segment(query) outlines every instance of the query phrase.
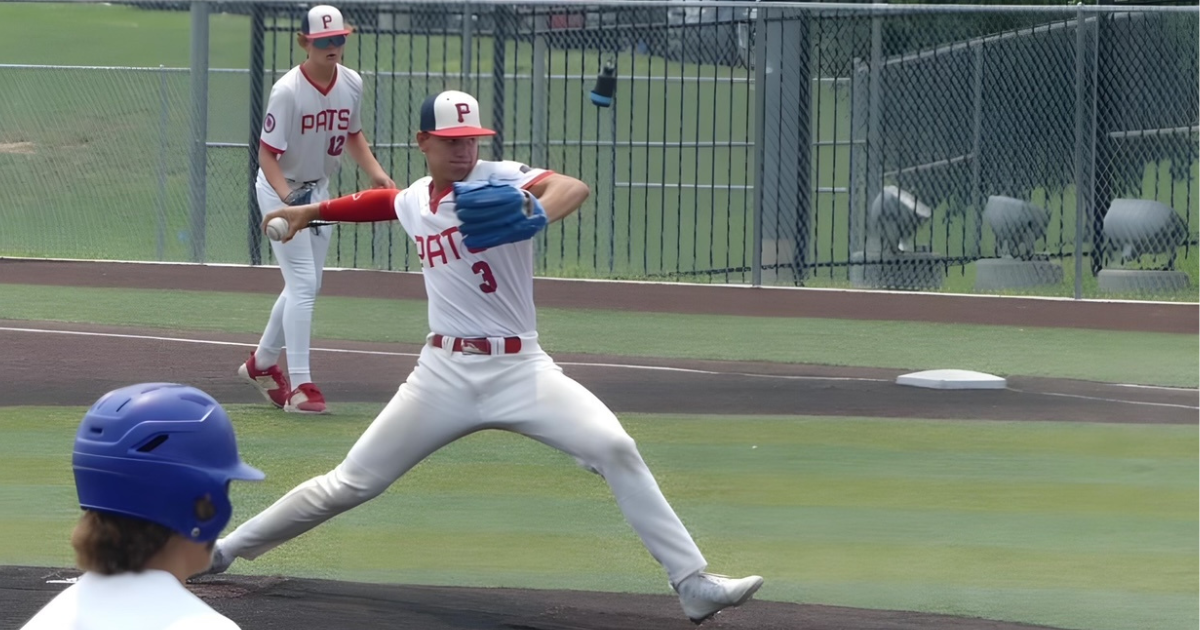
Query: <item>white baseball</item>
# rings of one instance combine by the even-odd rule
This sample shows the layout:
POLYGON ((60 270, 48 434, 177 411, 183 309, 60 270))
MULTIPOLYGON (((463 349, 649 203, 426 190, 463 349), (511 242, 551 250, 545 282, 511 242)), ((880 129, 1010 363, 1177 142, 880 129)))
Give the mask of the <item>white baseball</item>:
POLYGON ((266 227, 266 232, 269 238, 274 241, 280 241, 289 233, 289 223, 284 217, 275 217, 269 221, 266 227))

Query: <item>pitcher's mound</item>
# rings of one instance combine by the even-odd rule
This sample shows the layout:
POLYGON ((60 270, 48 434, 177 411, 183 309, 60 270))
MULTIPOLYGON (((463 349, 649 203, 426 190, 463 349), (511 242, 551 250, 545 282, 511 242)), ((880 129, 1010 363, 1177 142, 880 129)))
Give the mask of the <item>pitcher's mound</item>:
MULTIPOLYGON (((187 588, 246 629, 325 630, 335 628, 377 628, 438 630, 687 630, 695 627, 682 613, 675 596, 517 589, 410 586, 264 576, 221 575, 195 579, 187 588)), ((752 600, 740 608, 728 609, 702 625, 702 629, 789 630, 933 630, 948 629, 979 630, 1011 630, 1038 626, 912 612, 872 610, 752 600)), ((79 571, 38 567, 0 567, 0 619, 5 627, 18 627, 79 575, 79 571)))

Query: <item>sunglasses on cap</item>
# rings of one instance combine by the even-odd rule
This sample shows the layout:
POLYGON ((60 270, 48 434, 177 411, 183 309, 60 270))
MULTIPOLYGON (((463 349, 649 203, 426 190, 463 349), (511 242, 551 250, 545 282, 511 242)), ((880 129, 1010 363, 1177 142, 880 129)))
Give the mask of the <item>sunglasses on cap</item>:
POLYGON ((346 43, 347 39, 346 35, 337 35, 335 36, 316 38, 312 40, 312 44, 317 48, 322 49, 326 49, 332 47, 341 47, 346 43))

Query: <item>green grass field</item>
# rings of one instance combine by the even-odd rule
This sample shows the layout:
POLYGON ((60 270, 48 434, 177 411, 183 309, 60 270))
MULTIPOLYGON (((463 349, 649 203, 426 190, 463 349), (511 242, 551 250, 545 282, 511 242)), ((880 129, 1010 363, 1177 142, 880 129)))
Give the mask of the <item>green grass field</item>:
MULTIPOLYGON (((776 601, 945 613, 1091 630, 1195 628, 1197 621, 1198 436, 1194 426, 759 416, 621 415, 667 495, 718 572, 757 572, 769 578, 759 597, 776 601)), ((234 572, 433 585, 494 586, 665 593, 665 578, 623 519, 603 482, 560 453, 515 435, 488 431, 455 443, 425 461, 381 497, 254 561, 237 563, 234 572)), ((545 347, 553 353, 589 353, 916 368, 947 364, 1001 373, 1196 387, 1200 364, 1196 335, 808 319, 758 318, 541 309, 538 317, 545 347), (702 346, 684 342, 697 336, 711 340, 702 346)), ((71 441, 82 407, 0 407, 0 459, 8 463, 0 480, 0 564, 70 566, 69 532, 78 515, 68 461, 71 441)), ((0 325, 5 320, 37 320, 256 334, 272 295, 0 285, 0 325)), ((230 405, 245 458, 269 474, 262 484, 235 484, 235 526, 299 483, 334 466, 378 411, 379 405, 346 403, 320 423, 302 422, 257 405, 230 405)), ((425 301, 326 297, 317 302, 316 338, 419 343, 425 334, 425 301)))
MULTIPOLYGON (((1196 627, 1197 435, 1194 427, 888 420, 805 417, 691 417, 629 415, 622 418, 673 504, 700 543, 715 571, 767 575, 760 597, 771 600, 863 607, 921 610, 1093 630, 1184 629, 1196 627)), ((577 467, 565 456, 525 438, 490 431, 453 444, 423 463, 381 497, 254 561, 235 564, 234 572, 428 584, 557 588, 663 593, 666 579, 623 520, 602 481, 577 467)), ((82 408, 0 408, 0 455, 8 464, 0 488, 6 509, 0 528, 0 562, 60 566, 72 563, 67 540, 76 516, 68 450, 82 408)), ((231 406, 245 458, 269 474, 261 484, 234 484, 235 525, 300 482, 334 467, 377 410, 376 405, 343 406, 337 415, 297 430, 294 418, 255 407, 231 406)))
MULTIPOLYGON (((924 369, 949 365, 1003 375, 1046 376, 1126 383, 1196 387, 1200 372, 1197 335, 873 321, 637 313, 539 308, 539 329, 548 351, 602 354, 924 369), (688 343, 698 336, 712 341, 705 344, 688 343)), ((0 284, 0 320, 45 320, 258 334, 275 299, 273 295, 259 294, 145 290, 116 290, 0 284)), ((317 303, 314 324, 315 337, 422 344, 427 331, 425 301, 322 297, 317 303)))
MULTIPOLYGON (((5 189, 0 255, 189 261, 193 239, 188 198, 189 77, 186 72, 158 72, 154 67, 188 67, 188 14, 99 5, 72 5, 69 17, 57 5, 0 3, 0 63, 138 66, 138 71, 0 69, 0 80, 11 87, 0 102, 0 181, 5 189)), ((754 192, 740 188, 712 190, 705 187, 752 185, 755 149, 737 144, 754 141, 753 94, 749 70, 669 62, 644 55, 618 54, 620 98, 614 111, 595 108, 585 98, 602 60, 598 52, 549 49, 546 110, 546 165, 592 182, 594 196, 579 214, 546 231, 540 241, 539 272, 545 275, 624 278, 657 277, 695 281, 750 282, 749 271, 693 276, 695 270, 742 268, 752 263, 754 192), (626 142, 725 142, 726 146, 703 150, 619 145, 626 142), (612 111, 618 147, 565 145, 577 140, 601 146, 613 137, 612 111)), ((492 102, 492 41, 478 37, 472 70, 484 78, 462 78, 461 44, 457 37, 378 37, 365 33, 348 45, 346 62, 352 67, 414 74, 396 78, 366 74, 364 125, 376 145, 409 143, 420 101, 428 91, 452 87, 470 89, 485 105, 492 102)), ((246 149, 213 147, 209 151, 204 253, 208 262, 250 262, 247 241, 248 191, 246 149)), ((415 268, 415 255, 398 227, 341 227, 331 265, 377 268, 415 268)), ((509 81, 505 82, 507 158, 532 161, 533 111, 531 81, 511 76, 532 72, 532 44, 509 43, 506 54, 509 81)), ((246 74, 216 72, 209 79, 208 136, 211 143, 246 143, 249 135, 249 82, 246 74)), ((810 234, 815 263, 839 262, 849 258, 848 195, 827 193, 816 196, 810 234)), ((250 28, 245 16, 214 14, 210 21, 210 64, 214 69, 247 67, 250 28)), ((846 140, 849 136, 850 91, 822 83, 813 93, 816 141, 846 140)), ((1179 206, 1200 197, 1200 175, 1173 183, 1164 164, 1146 167, 1142 194, 1179 206)), ((1046 241, 1050 251, 1069 250, 1074 228, 1074 192, 1033 197, 1056 214, 1046 241)), ((849 184, 850 152, 846 146, 822 146, 814 153, 814 185, 843 188, 849 184)), ((937 208, 938 217, 919 241, 938 251, 957 255, 971 232, 960 219, 941 221, 948 208, 937 208)), ((413 181, 425 171, 419 154, 404 147, 376 149, 381 161, 398 182, 413 181)), ((296 61, 292 39, 282 37, 268 41, 266 65, 286 69, 296 61)), ((943 290, 973 293, 974 265, 950 268, 943 290)), ((809 286, 849 286, 845 268, 817 270, 809 286)), ((1018 291, 1049 295, 1073 295, 1073 266, 1069 259, 1063 284, 1018 291)), ((1193 247, 1182 250, 1179 264, 1196 286, 1200 281, 1200 258, 1193 247)), ((365 185, 349 159, 334 192, 348 193, 365 185)), ((1153 298, 1196 301, 1195 289, 1153 298)), ((1083 284, 1087 296, 1101 296, 1090 273, 1083 284)))

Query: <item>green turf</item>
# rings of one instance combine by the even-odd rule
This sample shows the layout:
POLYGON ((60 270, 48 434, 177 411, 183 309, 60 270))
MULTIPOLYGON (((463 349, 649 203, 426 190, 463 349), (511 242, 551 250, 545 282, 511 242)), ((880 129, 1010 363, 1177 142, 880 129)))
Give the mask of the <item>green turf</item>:
MULTIPOLYGON (((763 599, 836 605, 932 611, 1093 630, 1196 627, 1197 439, 1195 427, 772 417, 686 417, 630 414, 622 418, 672 503, 697 539, 714 570, 733 573, 758 572, 767 577, 763 599)), ((258 559, 235 565, 235 571, 411 583, 665 592, 664 576, 625 523, 601 480, 576 467, 568 457, 519 436, 491 431, 469 437, 437 453, 377 499, 258 559)), ((0 489, 7 510, 0 522, 0 563, 71 564, 67 538, 76 514, 69 467, 70 444, 81 408, 0 408, 0 455, 8 464, 0 489)), ((335 465, 379 408, 373 405, 342 405, 335 415, 314 423, 255 406, 230 406, 245 458, 269 474, 262 484, 235 483, 236 525, 296 484, 335 465)))
MULTIPOLYGON (((538 269, 544 275, 751 282, 754 193, 742 188, 711 190, 704 187, 753 185, 753 147, 735 145, 753 141, 752 94, 748 69, 668 62, 659 57, 618 53, 619 97, 615 109, 599 110, 584 97, 602 60, 598 51, 549 48, 547 93, 545 165, 591 182, 595 194, 579 214, 544 232, 538 269), (605 143, 614 137, 609 116, 616 116, 617 141, 731 143, 713 149, 572 147, 563 142, 605 143), (628 187, 615 182, 665 184, 661 187, 628 187), (694 271, 733 269, 713 275, 694 271)), ((0 79, 14 85, 0 104, 0 143, 33 143, 21 152, 0 151, 0 178, 6 192, 6 230, 0 232, 0 255, 191 261, 195 235, 189 212, 187 148, 191 97, 187 72, 68 70, 0 70, 0 79), (65 170, 76 175, 65 185, 53 174, 65 170)), ((70 14, 48 3, 0 3, 0 61, 16 63, 188 68, 190 29, 186 12, 142 10, 126 6, 72 5, 70 14)), ((420 100, 429 91, 455 86, 473 91, 485 105, 492 103, 492 40, 477 36, 472 70, 485 78, 464 78, 459 37, 360 35, 352 38, 345 57, 350 67, 414 73, 419 76, 393 78, 366 76, 364 124, 376 144, 409 142, 420 100)), ((209 152, 204 251, 207 262, 249 262, 245 149, 213 148, 209 152)), ((811 263, 836 265, 816 270, 808 286, 847 286, 849 195, 825 192, 815 196, 810 226, 811 263)), ((532 44, 508 44, 504 157, 533 162, 532 81, 511 76, 532 72, 532 44)), ((343 228, 332 258, 338 266, 413 269, 414 252, 398 229, 343 228)), ((213 73, 209 80, 208 138, 212 142, 245 143, 249 134, 249 83, 245 74, 213 73)), ((210 65, 215 68, 246 68, 251 31, 246 16, 215 14, 210 17, 210 65)), ((820 83, 813 93, 814 139, 825 143, 849 138, 850 95, 848 85, 820 83)), ((1146 167, 1140 195, 1165 202, 1184 213, 1200 193, 1196 163, 1187 181, 1174 181, 1167 162, 1146 167)), ((1044 247, 1058 256, 1073 249, 1074 190, 1053 194, 1037 189, 1031 197, 1053 214, 1044 247)), ((973 232, 946 206, 917 241, 949 255, 961 255, 973 232)), ((850 150, 827 143, 814 151, 813 184, 826 189, 849 187, 850 150)), ((379 149, 379 161, 402 185, 424 174, 422 156, 408 148, 379 149)), ((268 38, 267 65, 286 69, 298 60, 291 37, 268 38)), ((943 290, 974 293, 974 265, 949 268, 943 290)), ((1073 295, 1071 261, 1062 283, 1013 291, 1026 294, 1073 295)), ((366 185, 349 159, 333 192, 348 193, 366 185)), ((1200 257, 1189 247, 1181 249, 1178 265, 1198 286, 1200 257)), ((1195 289, 1153 298, 1196 301, 1195 289)), ((1090 275, 1082 284, 1086 296, 1102 296, 1090 275)), ((982 248, 991 252, 990 231, 984 229, 982 248)), ((767 282, 792 283, 787 276, 767 282)))
MULTIPOLYGON (((771 318, 575 310, 539 308, 539 332, 548 351, 631 356, 763 361, 917 369, 953 367, 1005 375, 1051 376, 1115 382, 1196 387, 1198 381, 1197 335, 855 320, 771 318)), ((97 289, 0 284, 0 320, 46 320, 173 329, 260 333, 275 298, 269 294, 97 289)), ((323 297, 317 302, 313 334, 320 338, 422 343, 427 333, 426 301, 323 297)))

